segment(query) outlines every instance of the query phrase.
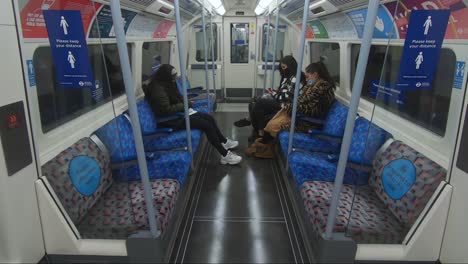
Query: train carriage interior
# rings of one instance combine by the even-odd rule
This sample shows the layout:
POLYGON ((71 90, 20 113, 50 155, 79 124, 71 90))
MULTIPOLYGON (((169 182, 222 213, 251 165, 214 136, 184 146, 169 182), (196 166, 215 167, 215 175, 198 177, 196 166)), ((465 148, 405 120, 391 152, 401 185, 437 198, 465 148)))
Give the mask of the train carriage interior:
POLYGON ((1 70, 2 95, 0 101, 0 263, 450 263, 468 263, 468 228, 468 191, 468 114, 467 76, 468 46, 468 0, 8 0, 0 0, 1 70))

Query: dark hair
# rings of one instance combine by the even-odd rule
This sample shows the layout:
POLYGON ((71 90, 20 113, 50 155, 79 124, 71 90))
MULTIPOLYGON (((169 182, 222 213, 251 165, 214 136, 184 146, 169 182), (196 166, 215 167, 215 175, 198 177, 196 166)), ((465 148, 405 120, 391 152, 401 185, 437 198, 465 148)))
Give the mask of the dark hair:
POLYGON ((174 96, 179 97, 181 96, 177 88, 175 80, 176 76, 172 75, 173 66, 168 64, 162 64, 159 68, 152 76, 149 84, 142 87, 146 97, 150 97, 153 89, 156 87, 164 87, 164 88, 168 94, 174 96))
MULTIPOLYGON (((289 76, 286 77, 288 77, 292 75, 295 76, 297 72, 298 63, 297 62, 293 56, 289 55, 288 55, 281 59, 280 63, 286 65, 289 70, 289 76)), ((281 70, 281 67, 280 68, 281 70)))
POLYGON ((306 67, 306 72, 311 74, 317 72, 317 73, 319 76, 319 78, 325 81, 326 81, 335 88, 335 81, 332 79, 328 70, 324 63, 321 61, 317 62, 315 62, 311 64, 306 67))

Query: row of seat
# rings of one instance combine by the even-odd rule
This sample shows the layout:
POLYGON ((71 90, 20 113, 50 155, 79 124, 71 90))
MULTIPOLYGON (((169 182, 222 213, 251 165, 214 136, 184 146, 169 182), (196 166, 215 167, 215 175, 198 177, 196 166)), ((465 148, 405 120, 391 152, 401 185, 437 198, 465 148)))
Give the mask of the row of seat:
MULTIPOLYGON (((359 243, 401 243, 405 236, 447 174, 445 169, 401 141, 394 140, 391 134, 362 117, 358 117, 355 124, 347 165, 345 170, 344 183, 339 199, 338 211, 334 232, 345 233, 359 243)), ((325 231, 329 208, 332 196, 342 138, 349 108, 337 101, 332 107, 320 130, 311 131, 307 134, 295 133, 293 141, 293 152, 287 156, 289 133, 284 130, 279 137, 282 151, 288 162, 290 171, 304 204, 304 208, 317 235, 322 236, 325 231)))
MULTIPOLYGON (((137 155, 131 123, 127 114, 121 114, 100 128, 92 136, 81 139, 41 167, 43 172, 66 212, 79 231, 82 239, 125 239, 142 231, 148 230, 148 218, 141 180, 141 175, 137 160, 137 155)), ((149 175, 151 182, 158 229, 161 235, 167 229, 178 198, 191 168, 192 156, 187 150, 186 132, 157 127, 158 121, 147 102, 144 100, 137 103, 143 137, 149 175)), ((192 133, 192 143, 194 153, 199 148, 201 139, 201 132, 195 129, 192 133)))

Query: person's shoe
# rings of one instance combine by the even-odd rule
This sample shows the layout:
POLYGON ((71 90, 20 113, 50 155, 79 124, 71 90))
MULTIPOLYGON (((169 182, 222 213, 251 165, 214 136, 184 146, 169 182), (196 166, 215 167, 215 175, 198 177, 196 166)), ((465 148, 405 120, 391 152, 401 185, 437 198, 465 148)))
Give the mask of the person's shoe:
POLYGON ((273 147, 274 149, 274 144, 272 143, 265 144, 261 143, 257 143, 257 146, 256 151, 254 154, 255 157, 265 159, 273 159, 274 157, 274 152, 273 147))
POLYGON ((235 122, 234 123, 235 126, 238 127, 242 127, 249 126, 251 125, 251 121, 246 118, 244 118, 235 122))
POLYGON ((228 138, 226 143, 222 143, 223 147, 227 150, 236 148, 239 144, 239 143, 240 142, 236 141, 229 139, 228 138))
POLYGON ((256 143, 251 144, 247 149, 246 149, 244 153, 245 153, 245 155, 249 157, 253 157, 255 155, 257 146, 256 143))
POLYGON ((222 157, 221 158, 220 163, 224 165, 228 164, 230 165, 234 165, 238 164, 242 161, 242 157, 230 151, 228 151, 227 155, 222 157))

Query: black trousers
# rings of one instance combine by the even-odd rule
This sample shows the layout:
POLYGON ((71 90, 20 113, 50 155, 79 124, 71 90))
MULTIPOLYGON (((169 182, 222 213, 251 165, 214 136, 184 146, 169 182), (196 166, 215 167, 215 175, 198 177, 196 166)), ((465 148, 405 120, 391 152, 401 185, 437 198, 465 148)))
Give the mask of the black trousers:
POLYGON ((281 109, 281 105, 273 98, 257 98, 256 101, 249 104, 249 110, 251 122, 253 127, 257 132, 264 129, 267 124, 276 113, 281 109))
MULTIPOLYGON (((190 123, 191 129, 198 129, 205 133, 208 140, 222 156, 226 155, 228 151, 223 147, 222 143, 226 143, 227 141, 226 137, 222 133, 217 125, 216 121, 211 115, 203 113, 198 112, 190 116, 190 123)), ((167 121, 160 124, 162 126, 170 128, 177 130, 185 129, 185 118, 178 118, 176 119, 167 121)))

